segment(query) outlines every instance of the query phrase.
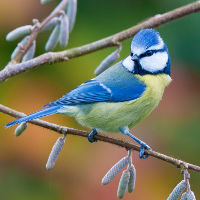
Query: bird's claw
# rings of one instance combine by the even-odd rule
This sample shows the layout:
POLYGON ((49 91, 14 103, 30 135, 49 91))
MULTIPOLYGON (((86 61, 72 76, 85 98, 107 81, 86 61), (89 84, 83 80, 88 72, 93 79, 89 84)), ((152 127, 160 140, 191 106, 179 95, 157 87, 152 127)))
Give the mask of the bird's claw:
POLYGON ((97 142, 97 139, 94 139, 94 135, 98 134, 97 130, 94 128, 88 136, 88 141, 92 143, 95 142, 97 142))
POLYGON ((141 142, 140 150, 139 154, 139 158, 143 159, 141 158, 145 159, 149 157, 148 156, 146 153, 146 155, 144 154, 145 152, 144 153, 145 149, 150 150, 151 150, 151 147, 146 144, 147 143, 141 142))

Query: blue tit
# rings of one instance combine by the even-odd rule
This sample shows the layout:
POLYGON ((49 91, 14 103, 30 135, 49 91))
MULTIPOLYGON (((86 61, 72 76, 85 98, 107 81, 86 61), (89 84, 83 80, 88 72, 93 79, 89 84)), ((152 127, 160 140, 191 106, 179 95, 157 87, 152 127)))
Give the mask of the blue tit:
POLYGON ((133 127, 150 114, 158 104, 162 98, 164 90, 171 81, 170 74, 170 58, 167 47, 159 33, 152 29, 143 29, 134 36, 131 45, 131 53, 126 58, 115 64, 96 77, 82 84, 59 99, 45 105, 46 108, 16 120, 7 124, 6 128, 16 124, 28 121, 57 113, 74 117, 82 126, 92 129, 92 131, 89 135, 88 138, 90 142, 94 142, 93 136, 99 132, 97 131, 113 132, 115 133, 120 132, 131 137, 133 139, 140 144, 140 149, 139 158, 145 158, 148 156, 144 154, 144 149, 151 149, 147 144, 140 140, 130 133, 129 129, 133 127))

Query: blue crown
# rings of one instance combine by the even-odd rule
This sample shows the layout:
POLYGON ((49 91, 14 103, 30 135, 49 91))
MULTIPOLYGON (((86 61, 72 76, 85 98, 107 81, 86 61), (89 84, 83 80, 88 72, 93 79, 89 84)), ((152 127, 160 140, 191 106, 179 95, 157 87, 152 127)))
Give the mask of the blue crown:
POLYGON ((131 48, 133 46, 138 47, 142 47, 146 49, 147 49, 152 46, 156 45, 160 43, 160 40, 161 38, 159 33, 153 29, 142 29, 144 30, 140 30, 134 37, 131 44, 131 48))

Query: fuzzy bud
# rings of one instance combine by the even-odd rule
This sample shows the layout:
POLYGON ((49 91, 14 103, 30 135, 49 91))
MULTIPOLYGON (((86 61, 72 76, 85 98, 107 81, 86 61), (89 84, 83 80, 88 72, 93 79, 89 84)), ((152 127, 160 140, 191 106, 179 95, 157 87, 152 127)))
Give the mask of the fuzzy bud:
POLYGON ((77 0, 69 0, 69 2, 67 6, 66 12, 69 20, 69 32, 71 32, 74 26, 76 17, 77 9, 77 0))
POLYGON ((127 169, 123 171, 120 181, 118 186, 117 197, 121 199, 122 198, 123 198, 127 188, 130 177, 130 171, 127 169))
POLYGON ((128 159, 129 158, 125 157, 123 158, 114 165, 107 173, 103 178, 102 180, 102 184, 105 185, 111 182, 114 177, 128 164, 128 159))
POLYGON ((56 25, 60 23, 60 19, 57 17, 55 17, 51 19, 41 30, 41 32, 45 31, 49 31, 50 30, 56 25))
POLYGON ((34 40, 31 46, 25 54, 22 59, 22 63, 23 62, 27 61, 33 58, 35 54, 36 45, 36 41, 34 40))
POLYGON ((130 193, 134 190, 136 177, 136 170, 133 164, 129 167, 130 177, 128 184, 128 192, 130 193))
POLYGON ((106 57, 99 65, 95 70, 94 73, 95 75, 99 75, 100 74, 113 64, 120 56, 119 51, 120 53, 120 49, 118 49, 116 50, 106 57))
POLYGON ((182 200, 196 200, 196 198, 194 194, 191 190, 188 191, 182 194, 181 199, 182 200))
POLYGON ((50 51, 54 49, 57 44, 59 37, 60 30, 60 26, 61 25, 57 24, 50 35, 50 36, 45 46, 45 50, 48 51, 50 51))
POLYGON ((17 47, 16 47, 11 55, 11 59, 14 59, 16 55, 17 55, 19 51, 23 51, 22 50, 21 48, 27 43, 28 39, 29 36, 27 36, 19 43, 18 43, 17 47))
POLYGON ((60 34, 59 39, 60 46, 64 47, 68 44, 69 34, 69 23, 68 16, 64 14, 64 15, 61 16, 60 30, 60 34))
POLYGON ((14 134, 16 135, 14 136, 19 136, 25 131, 27 127, 27 123, 25 122, 22 123, 16 128, 14 134))
POLYGON ((26 35, 30 34, 32 31, 32 26, 30 25, 25 25, 27 26, 22 26, 18 28, 15 29, 7 34, 6 39, 8 41, 13 41, 26 35))
POLYGON ((186 188, 187 186, 186 182, 187 181, 183 180, 177 185, 176 186, 171 193, 167 199, 168 200, 178 200, 180 196, 186 188))
POLYGON ((52 169, 55 165, 56 161, 57 160, 60 153, 62 149, 65 142, 65 137, 59 137, 53 147, 49 156, 48 160, 46 164, 46 169, 48 170, 52 169))
POLYGON ((56 1, 54 0, 40 0, 41 5, 42 4, 46 4, 49 3, 53 1, 56 1))

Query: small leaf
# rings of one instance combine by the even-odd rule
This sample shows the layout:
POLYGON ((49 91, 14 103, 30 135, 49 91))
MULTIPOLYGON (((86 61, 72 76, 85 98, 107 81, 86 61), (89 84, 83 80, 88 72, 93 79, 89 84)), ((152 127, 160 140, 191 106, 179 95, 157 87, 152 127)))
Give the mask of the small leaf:
POLYGON ((43 4, 49 3, 56 0, 40 0, 40 3, 43 4))
POLYGON ((45 46, 45 50, 48 51, 50 51, 54 49, 57 44, 59 38, 60 28, 60 24, 57 24, 53 30, 45 46))
POLYGON ((60 19, 57 17, 55 17, 51 19, 41 30, 41 32, 45 31, 49 31, 50 30, 56 25, 60 23, 60 19))
POLYGON ((95 70, 94 73, 95 75, 99 75, 100 74, 113 64, 120 56, 119 51, 120 53, 121 48, 119 48, 113 52, 104 59, 95 70))
POLYGON ((188 191, 182 194, 181 199, 182 200, 196 200, 196 198, 194 194, 191 190, 188 191))
POLYGON ((17 47, 16 47, 11 55, 11 59, 14 59, 15 57, 18 53, 18 52, 22 50, 21 48, 20 50, 20 45, 22 47, 27 43, 28 39, 29 36, 26 36, 22 41, 18 43, 17 47))
POLYGON ((127 188, 130 177, 130 171, 127 169, 123 171, 120 181, 118 186, 117 197, 121 199, 122 198, 123 198, 127 188))
POLYGON ((65 136, 63 137, 59 137, 53 147, 49 156, 48 160, 46 164, 46 169, 48 170, 52 169, 55 165, 56 161, 57 160, 60 153, 62 149, 65 142, 65 136))
POLYGON ((134 166, 133 163, 129 169, 130 174, 130 178, 128 184, 128 192, 130 193, 134 190, 136 177, 136 171, 134 166))
POLYGON ((177 185, 176 186, 171 193, 167 199, 168 200, 178 200, 180 196, 186 188, 187 186, 186 182, 184 181, 186 180, 183 180, 177 185))
POLYGON ((19 136, 25 131, 27 127, 27 123, 25 122, 22 123, 16 128, 14 134, 16 135, 14 136, 19 136))
POLYGON ((22 60, 22 62, 24 62, 33 58, 35 53, 36 46, 36 42, 34 39, 32 46, 31 46, 23 57, 22 60))
POLYGON ((76 17, 77 9, 77 0, 69 0, 69 3, 68 3, 66 12, 69 20, 69 32, 71 32, 74 26, 76 17))
POLYGON ((62 15, 61 17, 60 32, 59 40, 60 46, 64 47, 65 46, 68 44, 69 34, 69 21, 67 15, 62 15))
POLYGON ((27 26, 22 26, 18 28, 15 29, 7 34, 6 39, 8 41, 13 41, 19 38, 29 34, 32 32, 32 26, 30 25, 25 25, 27 26))
POLYGON ((123 158, 114 165, 107 173, 103 178, 102 180, 102 184, 105 185, 111 182, 114 177, 128 164, 128 159, 129 158, 125 157, 123 158))

